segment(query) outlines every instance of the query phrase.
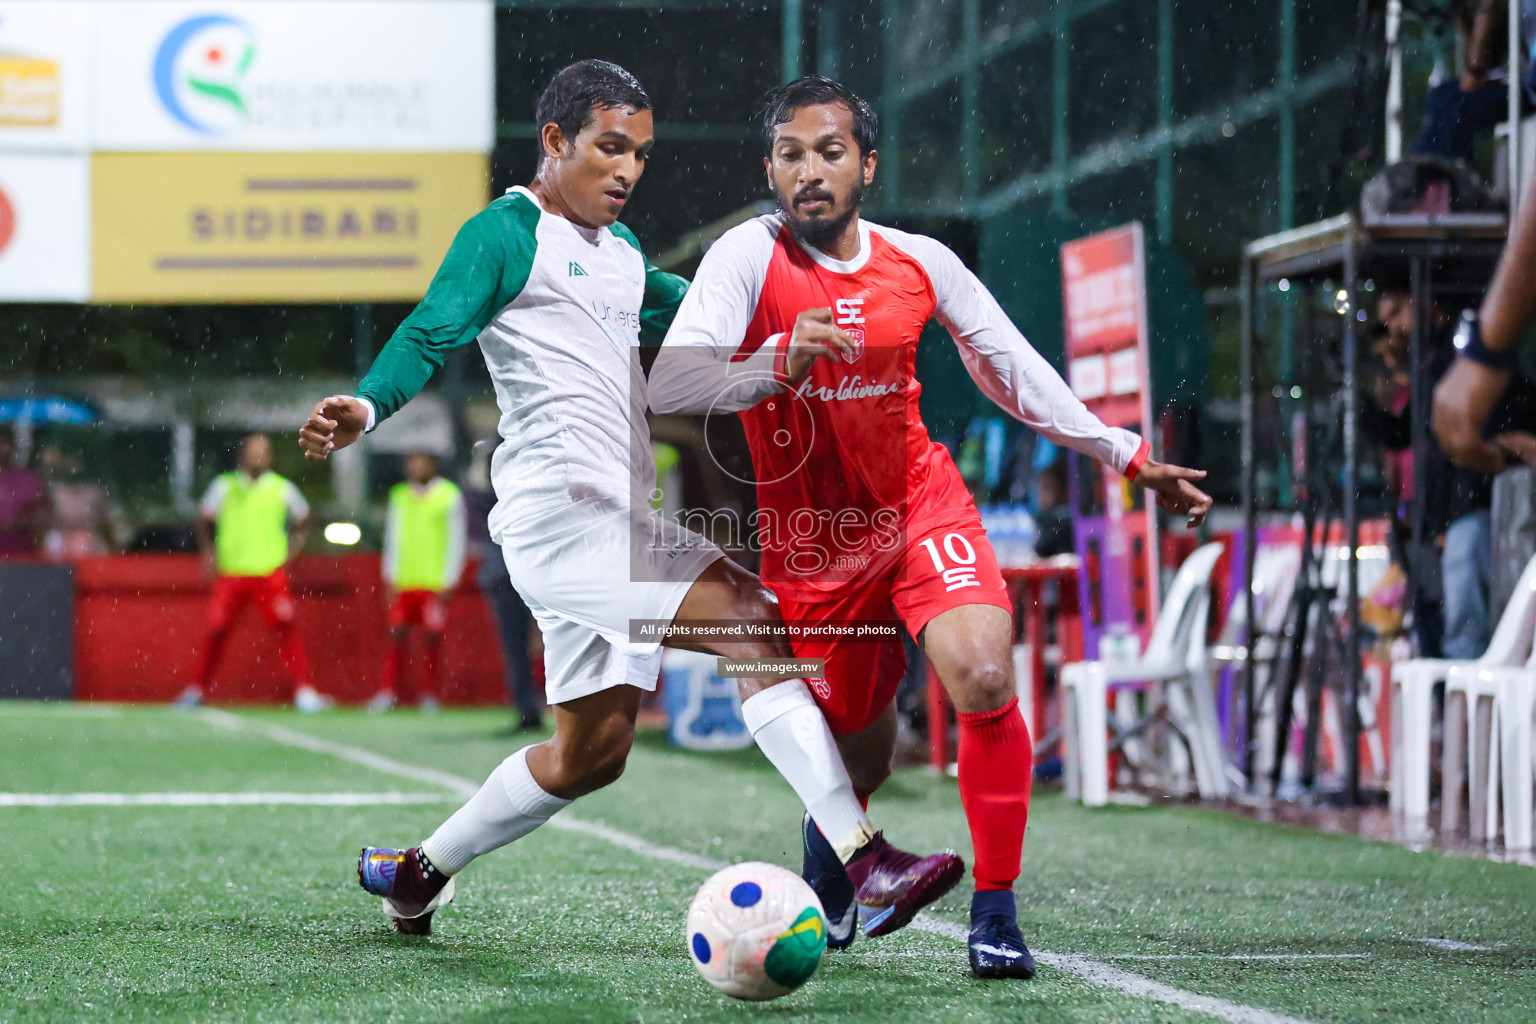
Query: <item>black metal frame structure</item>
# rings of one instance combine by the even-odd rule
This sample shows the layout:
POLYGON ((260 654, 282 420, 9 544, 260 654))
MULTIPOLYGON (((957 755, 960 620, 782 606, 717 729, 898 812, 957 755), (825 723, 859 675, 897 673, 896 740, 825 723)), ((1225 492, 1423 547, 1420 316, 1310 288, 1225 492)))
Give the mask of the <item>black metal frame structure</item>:
MULTIPOLYGON (((1438 217, 1392 216, 1367 226, 1354 214, 1345 214, 1248 243, 1242 258, 1242 484, 1245 542, 1245 622, 1255 623, 1253 577, 1258 521, 1256 482, 1256 317, 1260 286, 1287 280, 1306 287, 1333 280, 1340 292, 1343 403, 1342 444, 1342 513, 1347 536, 1346 591, 1348 604, 1344 726, 1345 774, 1343 800, 1352 806, 1361 802, 1359 753, 1361 676, 1358 562, 1360 518, 1357 500, 1359 485, 1359 375, 1362 322, 1358 315, 1362 286, 1371 274, 1385 268, 1407 268, 1415 312, 1415 328, 1411 343, 1411 434, 1416 472, 1423 467, 1428 444, 1429 382, 1422 378, 1421 354, 1432 341, 1431 305, 1437 295, 1478 294, 1485 287, 1504 244, 1506 221, 1500 214, 1451 214, 1438 217)), ((1251 792, 1265 767, 1254 764, 1257 716, 1254 658, 1243 659, 1244 724, 1242 768, 1251 792)), ((1415 550, 1424 537, 1424 488, 1415 487, 1409 535, 1415 550)), ((1276 759, 1285 757, 1283 744, 1277 746, 1276 759)))

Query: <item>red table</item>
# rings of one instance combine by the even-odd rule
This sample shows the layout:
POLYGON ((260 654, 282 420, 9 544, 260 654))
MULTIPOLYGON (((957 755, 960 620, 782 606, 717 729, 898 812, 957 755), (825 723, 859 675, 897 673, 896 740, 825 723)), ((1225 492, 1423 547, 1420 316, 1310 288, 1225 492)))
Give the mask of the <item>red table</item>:
MULTIPOLYGON (((1058 636, 1064 663, 1083 660, 1083 635, 1078 596, 1078 566, 1073 559, 1037 563, 1025 566, 1001 569, 1014 608, 1015 640, 1029 644, 1031 659, 1031 736, 1037 739, 1044 733, 1047 615, 1042 593, 1045 583, 1054 582, 1059 586, 1057 609, 1058 636)), ((950 704, 936 673, 929 665, 927 701, 930 739, 930 766, 941 771, 950 763, 947 723, 950 704)))

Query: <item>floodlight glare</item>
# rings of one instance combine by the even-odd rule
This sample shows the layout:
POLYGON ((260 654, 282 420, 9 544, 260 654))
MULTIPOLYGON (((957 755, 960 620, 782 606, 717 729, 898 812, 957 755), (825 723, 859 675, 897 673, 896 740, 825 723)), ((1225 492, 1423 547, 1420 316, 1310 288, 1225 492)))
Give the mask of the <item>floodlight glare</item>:
POLYGON ((341 546, 347 546, 356 545, 361 539, 361 530, 357 524, 348 522, 333 522, 326 526, 323 535, 325 540, 330 543, 341 546))

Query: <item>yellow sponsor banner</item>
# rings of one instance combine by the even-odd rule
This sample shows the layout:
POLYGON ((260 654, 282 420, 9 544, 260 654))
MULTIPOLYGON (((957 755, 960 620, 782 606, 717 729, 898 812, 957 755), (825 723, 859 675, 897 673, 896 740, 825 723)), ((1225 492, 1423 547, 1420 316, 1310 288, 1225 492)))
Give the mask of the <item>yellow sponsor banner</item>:
POLYGON ((460 225, 487 203, 488 157, 481 153, 303 153, 199 152, 195 153, 99 153, 92 155, 93 302, 164 302, 168 303, 395 301, 420 299, 460 225))
POLYGON ((46 127, 56 125, 59 119, 61 84, 59 65, 53 61, 0 52, 0 127, 46 127))

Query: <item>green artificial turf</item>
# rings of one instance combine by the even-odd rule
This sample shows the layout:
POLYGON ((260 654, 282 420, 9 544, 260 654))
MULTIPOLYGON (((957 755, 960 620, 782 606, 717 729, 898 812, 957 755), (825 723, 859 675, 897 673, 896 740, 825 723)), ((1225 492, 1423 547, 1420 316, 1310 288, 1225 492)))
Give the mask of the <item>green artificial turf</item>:
MULTIPOLYGON (((706 872, 617 847, 595 835, 547 828, 472 865, 430 939, 399 937, 354 880, 358 846, 415 844, 461 801, 450 789, 274 740, 270 725, 475 782, 525 741, 496 738, 506 711, 318 715, 239 710, 239 730, 173 710, 0 703, 0 793, 442 792, 443 802, 394 806, 0 807, 0 1021, 122 1020, 607 1022, 730 1021, 1214 1021, 1217 1017, 1104 986, 1046 966, 1034 982, 979 982, 970 977, 959 941, 912 929, 829 956, 805 988, 772 1004, 738 1004, 707 987, 690 966, 682 939, 684 910, 706 872)), ((1035 798, 1019 894, 1022 927, 1035 949, 1086 957, 1178 990, 1315 1021, 1536 1021, 1536 871, 1237 819, 1191 807, 1081 809, 1043 792, 1035 798), (1232 960, 1246 954, 1352 954, 1352 959, 1232 960), (1487 951, 1443 951, 1416 941, 1430 936, 1490 947, 1487 951)), ((797 867, 799 806, 758 753, 690 754, 668 748, 658 733, 641 734, 624 779, 562 813, 720 862, 759 858, 797 867)), ((871 814, 901 846, 971 851, 953 780, 902 770, 875 799, 871 814)), ((963 925, 968 895, 957 890, 934 907, 934 918, 963 925)))

